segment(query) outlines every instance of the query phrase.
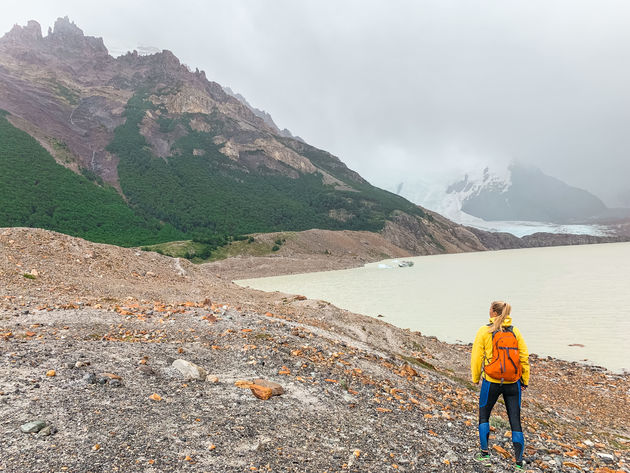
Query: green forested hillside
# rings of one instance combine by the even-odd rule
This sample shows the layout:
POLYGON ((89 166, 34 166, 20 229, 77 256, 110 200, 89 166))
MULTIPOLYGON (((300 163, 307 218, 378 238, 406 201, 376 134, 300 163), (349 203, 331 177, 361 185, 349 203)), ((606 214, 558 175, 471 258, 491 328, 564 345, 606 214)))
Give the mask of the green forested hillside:
POLYGON ((0 115, 0 226, 25 226, 46 228, 96 241, 126 246, 146 245, 175 240, 193 239, 206 245, 209 250, 226 243, 232 236, 258 232, 296 231, 314 228, 380 231, 391 211, 400 210, 422 216, 423 212, 413 204, 395 195, 372 186, 353 175, 342 163, 324 152, 304 144, 294 143, 296 149, 321 168, 343 181, 348 187, 342 190, 323 184, 321 174, 301 174, 295 179, 262 166, 252 170, 222 154, 213 140, 233 124, 219 114, 169 117, 162 105, 156 105, 148 99, 148 92, 139 92, 127 103, 125 123, 117 128, 108 150, 119 157, 118 173, 126 202, 113 188, 105 186, 93 173, 86 171, 81 176, 57 164, 50 154, 26 133, 12 126, 4 115, 0 115), (179 128, 181 137, 174 143, 172 155, 165 159, 155 156, 139 128, 147 110, 151 110, 163 134, 179 128), (206 132, 192 130, 190 122, 193 118, 208 125, 206 132))
MULTIPOLYGON (((118 128, 108 150, 120 158, 118 170, 122 189, 134 209, 147 218, 154 217, 170 223, 180 231, 194 234, 200 237, 215 234, 236 234, 307 229, 312 228, 380 231, 386 218, 392 211, 398 209, 421 215, 423 211, 404 199, 366 184, 344 179, 354 190, 342 191, 323 184, 320 174, 302 174, 296 179, 272 172, 252 172, 222 154, 212 139, 230 124, 215 115, 201 115, 194 118, 206 122, 213 131, 203 132, 191 130, 188 116, 174 119, 162 117, 157 121, 164 130, 172 130, 177 123, 186 128, 186 135, 175 143, 173 155, 166 159, 155 157, 145 138, 139 133, 139 125, 148 109, 158 113, 165 112, 146 99, 146 93, 137 93, 129 102, 126 109, 126 123, 118 128), (203 155, 195 155, 194 149, 205 151, 203 155), (330 210, 338 218, 330 218, 330 210)), ((337 175, 332 160, 329 167, 324 161, 327 154, 322 152, 318 155, 311 147, 309 157, 317 158, 317 165, 337 175)))
POLYGON ((183 238, 183 234, 168 224, 160 224, 157 220, 138 216, 126 204, 113 188, 103 188, 57 164, 49 153, 34 139, 26 133, 12 126, 3 112, 0 116, 0 227, 11 226, 24 226, 45 228, 99 242, 105 242, 125 246, 155 243, 183 238))

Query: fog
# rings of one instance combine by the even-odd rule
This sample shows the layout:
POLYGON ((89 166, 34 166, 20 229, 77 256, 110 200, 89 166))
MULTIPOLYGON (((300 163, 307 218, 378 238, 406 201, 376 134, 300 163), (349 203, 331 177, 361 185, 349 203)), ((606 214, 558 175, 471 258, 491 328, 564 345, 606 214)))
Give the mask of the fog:
POLYGON ((630 203, 630 133, 630 27, 630 3, 622 1, 517 1, 334 1, 330 0, 218 1, 184 0, 177 2, 155 1, 26 1, 3 0, 0 33, 33 18, 41 23, 44 33, 57 17, 68 15, 86 34, 102 37, 113 56, 138 47, 170 49, 188 66, 206 71, 207 77, 244 95, 252 105, 270 113, 280 128, 287 128, 310 143, 331 152, 376 185, 392 188, 395 183, 412 177, 422 180, 443 179, 482 166, 502 166, 514 160, 538 166, 546 173, 593 192, 613 206, 630 203))

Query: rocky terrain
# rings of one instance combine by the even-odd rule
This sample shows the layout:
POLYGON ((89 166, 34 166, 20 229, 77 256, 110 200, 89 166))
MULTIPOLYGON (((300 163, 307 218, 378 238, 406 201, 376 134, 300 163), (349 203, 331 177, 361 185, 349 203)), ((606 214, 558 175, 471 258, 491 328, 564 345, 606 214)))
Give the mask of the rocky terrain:
MULTIPOLYGON (((503 471, 511 469, 509 429, 503 407, 498 403, 492 422, 493 467, 481 467, 470 460, 477 447, 476 419, 477 389, 468 382, 469 346, 451 345, 297 295, 263 293, 234 286, 230 278, 247 276, 247 258, 200 265, 147 252, 97 244, 43 230, 0 228, 0 425, 2 441, 0 471, 22 472, 179 471, 293 471, 297 472, 370 471, 503 471)), ((533 356, 532 382, 523 399, 527 471, 629 472, 630 377, 583 365, 533 356)), ((271 256, 266 262, 269 273, 283 271, 282 256, 271 256)), ((312 258, 311 267, 326 263, 328 255, 312 258)), ((297 254, 299 241, 280 250, 297 254)), ((261 258, 251 261, 253 268, 261 265, 261 258)))
POLYGON ((620 242, 630 240, 630 234, 627 224, 617 224, 614 236, 602 236, 547 233, 541 232, 520 237, 504 232, 491 232, 457 224, 434 212, 425 210, 427 218, 422 219, 400 212, 389 219, 386 223, 385 227, 380 233, 385 239, 415 255, 420 255, 474 251, 571 245, 620 242))

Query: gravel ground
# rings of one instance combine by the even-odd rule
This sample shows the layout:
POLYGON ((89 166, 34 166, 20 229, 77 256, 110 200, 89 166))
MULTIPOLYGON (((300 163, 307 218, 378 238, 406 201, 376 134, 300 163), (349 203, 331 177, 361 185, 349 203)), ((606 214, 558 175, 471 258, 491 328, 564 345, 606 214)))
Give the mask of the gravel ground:
MULTIPOLYGON (((449 345, 378 320, 343 311, 327 303, 279 293, 270 294, 239 288, 214 269, 147 253, 91 243, 58 234, 36 230, 7 229, 0 236, 0 471, 21 472, 183 471, 206 472, 274 471, 278 472, 503 471, 511 469, 511 445, 504 408, 498 404, 493 414, 493 467, 480 467, 471 459, 477 448, 477 387, 468 383, 469 346, 449 345), (262 401, 246 386, 258 377, 282 385, 285 393, 262 401), (210 379, 187 379, 172 364, 178 358, 196 364, 206 371, 210 379), (50 425, 49 435, 22 432, 21 425, 38 420, 50 425)), ((532 356, 532 385, 524 394, 523 408, 526 444, 526 472, 588 471, 602 473, 629 471, 630 377, 579 364, 532 356)))

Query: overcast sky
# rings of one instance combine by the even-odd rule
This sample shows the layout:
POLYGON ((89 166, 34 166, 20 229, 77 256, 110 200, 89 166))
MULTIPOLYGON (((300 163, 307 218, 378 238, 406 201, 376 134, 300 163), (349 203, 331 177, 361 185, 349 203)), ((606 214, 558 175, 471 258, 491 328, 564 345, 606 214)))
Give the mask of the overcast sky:
POLYGON ((336 155, 376 185, 390 188, 398 181, 433 177, 487 165, 502 165, 513 160, 537 165, 546 173, 596 193, 613 205, 617 193, 630 191, 630 1, 532 0, 515 1, 327 0, 143 0, 133 1, 39 0, 2 0, 1 33, 32 18, 40 22, 45 33, 57 17, 67 15, 88 35, 102 37, 113 55, 142 46, 172 50, 184 64, 206 71, 207 77, 244 95, 252 105, 269 112, 279 126, 336 155))

